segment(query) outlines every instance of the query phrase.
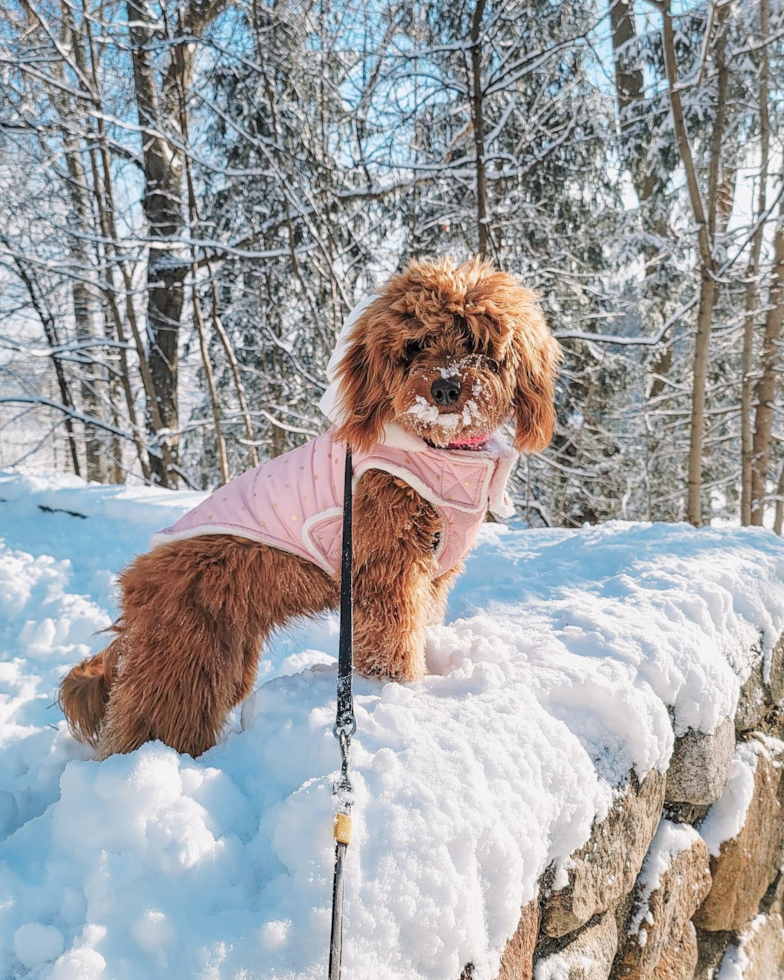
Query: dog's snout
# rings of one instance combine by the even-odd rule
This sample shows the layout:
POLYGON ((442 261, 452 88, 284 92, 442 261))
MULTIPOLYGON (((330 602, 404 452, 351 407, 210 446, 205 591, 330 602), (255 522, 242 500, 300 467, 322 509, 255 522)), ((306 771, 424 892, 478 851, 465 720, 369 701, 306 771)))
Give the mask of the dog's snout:
POLYGON ((431 389, 431 393, 435 401, 438 405, 447 406, 455 403, 459 398, 462 388, 461 383, 457 380, 450 378, 442 378, 433 382, 431 389))

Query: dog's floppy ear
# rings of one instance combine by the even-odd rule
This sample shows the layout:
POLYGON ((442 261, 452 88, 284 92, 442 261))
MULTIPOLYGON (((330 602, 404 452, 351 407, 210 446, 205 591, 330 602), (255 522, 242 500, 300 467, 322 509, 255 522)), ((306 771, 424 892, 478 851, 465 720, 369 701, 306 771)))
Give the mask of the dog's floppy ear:
POLYGON ((339 385, 339 416, 337 438, 346 441, 352 449, 368 451, 382 436, 384 425, 392 416, 392 397, 400 381, 399 370, 391 350, 390 341, 397 325, 389 313, 386 299, 379 297, 368 305, 352 328, 345 353, 336 370, 336 379, 339 385))
POLYGON ((557 367, 561 358, 560 346, 551 334, 535 296, 531 292, 531 302, 521 313, 512 343, 517 352, 518 363, 513 404, 516 423, 515 446, 519 451, 534 452, 544 449, 550 443, 555 422, 554 385, 557 367))

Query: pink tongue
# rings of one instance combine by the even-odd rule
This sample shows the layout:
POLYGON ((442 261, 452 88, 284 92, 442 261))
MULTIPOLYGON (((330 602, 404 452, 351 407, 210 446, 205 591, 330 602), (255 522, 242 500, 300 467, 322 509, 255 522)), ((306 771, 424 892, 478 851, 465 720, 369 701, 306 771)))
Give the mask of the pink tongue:
POLYGON ((469 437, 448 444, 448 449, 464 449, 475 450, 483 448, 487 442, 489 437, 486 435, 478 435, 469 437))

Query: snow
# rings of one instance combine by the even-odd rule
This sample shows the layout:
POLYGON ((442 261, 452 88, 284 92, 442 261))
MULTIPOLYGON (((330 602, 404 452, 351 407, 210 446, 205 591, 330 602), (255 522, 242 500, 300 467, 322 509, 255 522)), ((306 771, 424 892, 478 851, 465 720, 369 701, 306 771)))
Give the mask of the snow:
POLYGON ((585 975, 589 976, 592 968, 595 972, 596 962, 587 956, 572 956, 568 958, 560 954, 553 954, 538 962, 535 967, 534 980, 569 980, 579 970, 585 975))
POLYGON ((761 746, 754 740, 738 744, 729 772, 726 785, 721 797, 712 805, 701 826, 700 831, 711 856, 719 856, 722 843, 735 837, 743 828, 748 808, 753 798, 756 768, 761 746))
POLYGON ((45 926, 35 922, 29 922, 19 927, 16 931, 13 942, 14 953, 23 967, 29 969, 55 959, 62 953, 64 946, 64 938, 62 933, 56 926, 45 926))
POLYGON ((744 929, 738 941, 729 945, 721 961, 716 980, 743 980, 746 976, 746 968, 751 964, 746 948, 754 938, 756 934, 765 924, 767 918, 763 913, 755 917, 744 929))
MULTIPOLYGON (((438 407, 430 402, 424 397, 417 395, 413 403, 406 413, 423 424, 440 430, 444 433, 454 432, 460 425, 467 427, 482 417, 482 411, 474 398, 468 399, 460 411, 441 412, 438 407)), ((448 378, 459 372, 455 365, 440 369, 442 377, 448 378)), ((481 396, 483 388, 481 381, 476 381, 471 393, 476 397, 481 396)))
POLYGON ((760 735, 753 739, 738 744, 730 768, 726 785, 720 798, 712 805, 700 827, 700 832, 711 856, 719 856, 722 843, 737 836, 744 826, 748 809, 753 799, 756 771, 759 757, 784 752, 784 743, 776 739, 760 735))
MULTIPOLYGON (((784 629, 784 543, 763 529, 694 530, 685 526, 611 523, 594 529, 517 531, 487 524, 451 599, 447 625, 431 629, 426 647, 431 676, 407 687, 358 679, 354 832, 347 865, 344 976, 399 980, 454 980, 466 962, 473 961, 477 980, 494 977, 507 938, 548 864, 563 869, 635 769, 638 775, 667 766, 676 733, 691 726, 709 733, 735 708, 740 684, 784 629)), ((196 761, 157 743, 99 764, 69 736, 51 695, 69 665, 101 647, 100 631, 113 618, 115 574, 157 529, 170 524, 204 496, 193 492, 85 485, 74 478, 0 475, 0 856, 0 977, 40 980, 128 980, 176 976, 200 978, 316 978, 326 974, 333 855, 331 786, 339 761, 333 726, 337 623, 334 615, 301 624, 277 637, 261 664, 260 686, 215 748, 196 761)))

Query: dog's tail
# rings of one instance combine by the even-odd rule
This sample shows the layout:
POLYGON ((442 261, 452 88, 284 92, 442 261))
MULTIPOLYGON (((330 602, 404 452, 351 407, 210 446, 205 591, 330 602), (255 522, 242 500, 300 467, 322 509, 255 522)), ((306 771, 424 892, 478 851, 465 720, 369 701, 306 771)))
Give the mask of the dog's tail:
POLYGON ((116 658, 116 639, 107 649, 77 664, 62 680, 58 690, 57 701, 66 718, 70 731, 78 740, 97 747, 109 697, 116 658))

